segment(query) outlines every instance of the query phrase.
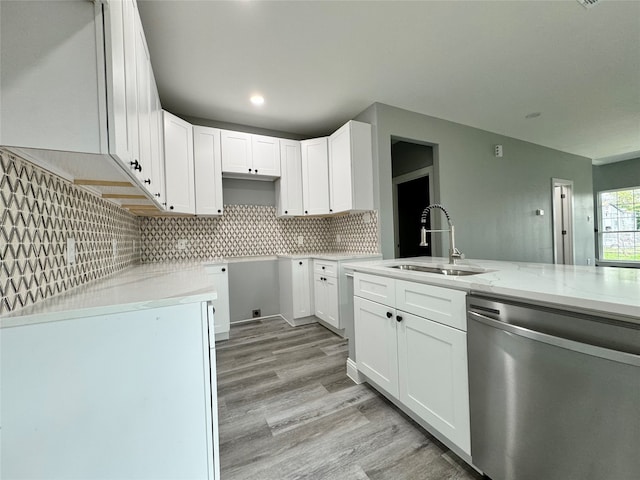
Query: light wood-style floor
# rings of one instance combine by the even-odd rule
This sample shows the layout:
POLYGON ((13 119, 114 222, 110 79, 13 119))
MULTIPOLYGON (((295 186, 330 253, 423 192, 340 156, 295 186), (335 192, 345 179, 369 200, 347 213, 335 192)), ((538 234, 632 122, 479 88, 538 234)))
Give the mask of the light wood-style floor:
POLYGON ((365 479, 421 480, 478 479, 482 477, 370 387, 353 383, 346 375, 347 342, 318 324, 292 328, 282 318, 276 317, 232 326, 230 340, 216 344, 217 353, 221 473, 222 480, 334 479, 338 480, 365 479))

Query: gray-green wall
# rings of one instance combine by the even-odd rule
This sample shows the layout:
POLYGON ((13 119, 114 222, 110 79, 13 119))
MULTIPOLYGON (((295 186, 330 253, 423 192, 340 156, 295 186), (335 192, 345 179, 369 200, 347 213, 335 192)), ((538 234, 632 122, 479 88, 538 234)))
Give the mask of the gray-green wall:
POLYGON ((636 187, 640 186, 640 158, 630 159, 630 160, 597 166, 593 166, 593 186, 594 194, 601 191, 612 190, 621 188, 636 187))
MULTIPOLYGON (((456 227, 456 244, 470 258, 553 263, 551 178, 572 179, 574 186, 574 214, 575 264, 586 264, 594 251, 592 185, 591 159, 574 155, 504 136, 383 104, 376 103, 355 118, 374 124, 374 196, 379 212, 379 228, 382 252, 385 258, 393 258, 393 217, 392 194, 391 137, 435 145, 434 149, 435 199, 447 208, 456 227), (493 151, 494 144, 503 144, 504 158, 495 158, 493 151), (545 216, 536 216, 535 209, 544 209, 545 216)), ((442 252, 448 248, 448 242, 444 240, 442 252)))

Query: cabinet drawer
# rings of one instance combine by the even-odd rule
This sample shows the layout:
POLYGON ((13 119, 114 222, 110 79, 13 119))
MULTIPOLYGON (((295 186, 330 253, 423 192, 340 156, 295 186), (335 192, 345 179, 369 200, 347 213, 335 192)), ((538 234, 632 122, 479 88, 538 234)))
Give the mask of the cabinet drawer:
POLYGON ((463 331, 467 331, 466 322, 466 292, 417 283, 397 280, 396 285, 396 308, 455 328, 463 331))
POLYGON ((395 284, 395 279, 380 276, 361 273, 354 274, 354 295, 368 299, 389 306, 395 306, 396 297, 395 284))
POLYGON ((320 273, 326 276, 337 277, 337 262, 329 261, 314 260, 314 273, 320 273))

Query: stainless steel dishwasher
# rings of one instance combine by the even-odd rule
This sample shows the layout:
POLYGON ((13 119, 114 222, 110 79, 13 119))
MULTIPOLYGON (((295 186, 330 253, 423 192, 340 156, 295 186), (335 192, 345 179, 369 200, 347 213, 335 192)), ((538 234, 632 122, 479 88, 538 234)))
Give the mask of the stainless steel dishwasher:
POLYGON ((467 298, 468 316, 468 357, 470 392, 471 450, 473 463, 493 480, 637 480, 640 476, 640 324, 613 318, 604 318, 469 294, 467 298))

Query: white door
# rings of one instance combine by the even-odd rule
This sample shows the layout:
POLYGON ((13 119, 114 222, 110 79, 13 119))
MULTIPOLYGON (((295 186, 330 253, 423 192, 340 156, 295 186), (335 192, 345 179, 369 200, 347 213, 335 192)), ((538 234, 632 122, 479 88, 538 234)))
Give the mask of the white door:
POLYGON ((164 116, 164 139, 167 210, 176 213, 195 213, 194 172, 193 149, 193 133, 191 124, 165 111, 164 116))
POLYGON ((330 209, 335 213, 353 209, 352 174, 351 133, 351 123, 349 122, 339 129, 329 137, 329 176, 330 198, 330 209))
POLYGON ((194 172, 196 204, 196 215, 222 215, 223 211, 222 184, 220 130, 207 127, 193 126, 194 142, 194 172))
POLYGON ((222 130, 221 135, 222 172, 245 173, 252 173, 251 160, 252 155, 251 150, 251 135, 246 133, 222 130))
POLYGON ((279 177, 281 173, 280 162, 280 142, 278 138, 256 135, 251 135, 252 153, 252 163, 253 173, 260 175, 279 177))
POLYGON ((554 247, 554 263, 559 264, 570 264, 574 264, 573 238, 573 182, 569 180, 553 179, 553 225, 554 247))
POLYGON ((397 314, 402 318, 398 328, 399 384, 399 400, 453 442, 465 452, 470 455, 470 428, 466 338, 465 332, 398 310, 397 314))
POLYGON ((354 321, 356 360, 358 370, 391 395, 398 398, 398 351, 395 312, 393 308, 358 297, 354 297, 354 321))
POLYGON ((327 141, 327 137, 316 139, 301 141, 302 174, 303 178, 303 206, 305 215, 312 215, 325 214, 329 213, 329 182, 327 141))
POLYGON ((303 318, 311 315, 310 307, 311 303, 310 298, 311 295, 309 277, 309 259, 302 259, 298 260, 292 260, 291 266, 292 271, 293 309, 293 318, 303 318))
POLYGON ((302 180, 301 147, 299 141, 289 140, 280 140, 280 150, 281 176, 277 184, 277 214, 280 216, 301 216, 303 213, 302 180))

